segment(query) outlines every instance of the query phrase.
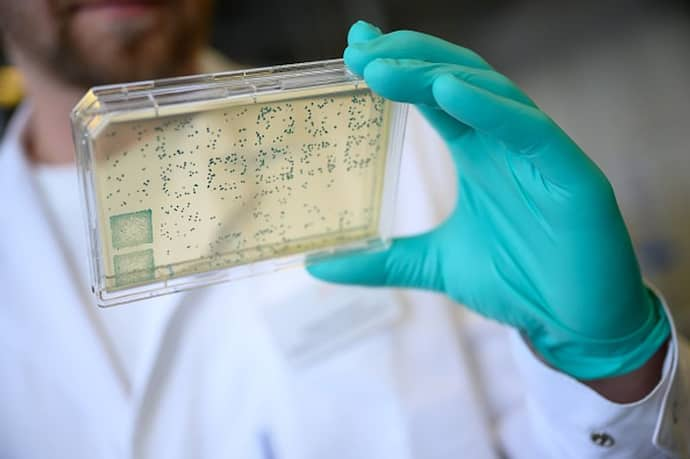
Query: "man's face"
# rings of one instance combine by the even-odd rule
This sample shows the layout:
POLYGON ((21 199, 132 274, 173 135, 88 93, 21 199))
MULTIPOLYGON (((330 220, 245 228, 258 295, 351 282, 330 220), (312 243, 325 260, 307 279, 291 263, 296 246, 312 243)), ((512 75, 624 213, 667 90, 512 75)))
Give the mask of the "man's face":
POLYGON ((46 72, 70 84, 85 87, 101 84, 172 76, 190 69, 183 68, 205 42, 211 14, 212 0, 0 0, 0 27, 11 53, 18 59, 29 63, 39 71, 46 72))

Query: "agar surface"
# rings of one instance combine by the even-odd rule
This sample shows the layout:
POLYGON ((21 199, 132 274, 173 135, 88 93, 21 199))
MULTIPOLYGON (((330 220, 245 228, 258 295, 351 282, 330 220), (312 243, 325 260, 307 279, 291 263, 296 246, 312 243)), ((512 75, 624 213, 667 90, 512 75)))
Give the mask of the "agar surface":
POLYGON ((276 257, 328 248, 356 241, 377 238, 387 148, 389 103, 365 89, 348 88, 340 93, 202 110, 195 113, 109 123, 93 141, 95 184, 105 261, 106 289, 115 290, 160 280, 250 263, 276 257))

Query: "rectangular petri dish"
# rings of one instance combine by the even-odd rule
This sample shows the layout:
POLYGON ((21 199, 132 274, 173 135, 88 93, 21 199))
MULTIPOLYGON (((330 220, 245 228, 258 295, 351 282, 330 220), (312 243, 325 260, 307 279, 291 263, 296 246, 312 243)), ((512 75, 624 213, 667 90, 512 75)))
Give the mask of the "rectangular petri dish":
POLYGON ((71 118, 87 224, 92 289, 100 306, 109 306, 253 275, 353 252, 384 249, 390 241, 407 107, 375 95, 360 78, 348 71, 341 60, 318 62, 107 86, 93 87, 74 108, 71 118))

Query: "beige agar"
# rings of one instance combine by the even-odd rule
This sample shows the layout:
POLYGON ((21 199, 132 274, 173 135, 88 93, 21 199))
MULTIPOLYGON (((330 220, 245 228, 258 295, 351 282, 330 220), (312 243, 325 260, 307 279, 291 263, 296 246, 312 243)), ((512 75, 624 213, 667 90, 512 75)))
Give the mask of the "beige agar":
POLYGON ((336 93, 314 90, 263 96, 248 104, 246 100, 192 104, 184 108, 185 113, 178 107, 102 119, 93 138, 94 175, 106 289, 112 291, 183 276, 226 268, 378 237, 381 200, 386 159, 391 104, 368 90, 344 83, 336 93))

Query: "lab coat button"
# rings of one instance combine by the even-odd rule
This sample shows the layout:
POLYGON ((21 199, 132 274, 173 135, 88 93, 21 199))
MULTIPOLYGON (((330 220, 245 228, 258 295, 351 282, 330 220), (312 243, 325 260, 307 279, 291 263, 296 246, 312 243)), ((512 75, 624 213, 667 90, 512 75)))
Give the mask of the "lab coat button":
POLYGON ((615 444, 615 440, 607 433, 592 433, 590 436, 591 441, 595 444, 599 446, 606 447, 606 448, 611 447, 615 444))

